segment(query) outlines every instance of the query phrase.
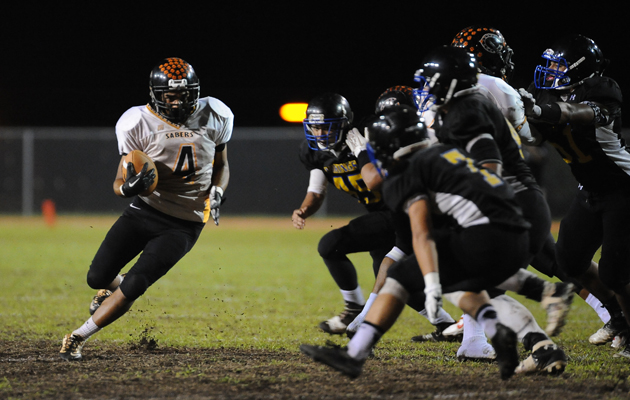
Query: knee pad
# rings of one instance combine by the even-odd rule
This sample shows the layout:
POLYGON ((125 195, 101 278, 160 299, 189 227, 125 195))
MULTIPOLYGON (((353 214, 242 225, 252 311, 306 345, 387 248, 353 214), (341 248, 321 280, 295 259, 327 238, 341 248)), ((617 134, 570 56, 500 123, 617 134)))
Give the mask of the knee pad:
POLYGON ((117 277, 117 273, 112 274, 107 272, 99 272, 95 270, 90 269, 87 274, 87 283, 90 288, 97 290, 105 288, 117 277))
POLYGON ((343 238, 343 233, 341 230, 344 228, 340 228, 331 231, 324 235, 320 240, 318 246, 318 252, 322 258, 327 259, 334 258, 339 255, 337 251, 340 243, 343 238))
POLYGON ((150 285, 149 279, 145 275, 135 274, 133 275, 127 275, 121 284, 120 289, 125 296, 129 300, 135 300, 144 294, 150 285))
POLYGON ((379 292, 379 294, 389 294, 406 304, 409 299, 409 293, 399 282, 394 279, 387 277, 385 283, 379 292))

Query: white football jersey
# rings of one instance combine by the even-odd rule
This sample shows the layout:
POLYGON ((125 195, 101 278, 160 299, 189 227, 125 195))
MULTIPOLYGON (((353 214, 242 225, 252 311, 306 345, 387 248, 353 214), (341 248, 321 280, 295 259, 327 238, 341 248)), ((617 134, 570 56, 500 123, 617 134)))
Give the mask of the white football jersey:
POLYGON ((534 139, 531 135, 530 127, 526 120, 523 102, 519 93, 511 86, 502 79, 492 76, 484 74, 478 74, 478 83, 482 92, 496 104, 506 118, 516 130, 519 135, 527 143, 533 143, 534 139))
MULTIPOLYGON (((492 101, 501 111, 505 117, 515 129, 519 135, 526 143, 531 144, 536 140, 532 137, 530 128, 525 116, 524 110, 524 106, 519 93, 511 86, 501 79, 496 77, 484 74, 478 74, 478 83, 475 89, 483 94, 492 101)), ((434 130, 432 128, 435 117, 435 109, 424 111, 422 115, 429 130, 429 136, 432 141, 437 141, 434 130)), ((459 93, 470 92, 465 90, 459 93)), ((455 93, 455 98, 459 94, 455 93)))
POLYGON ((123 114, 116 124, 116 133, 120 155, 127 154, 134 150, 140 150, 147 154, 155 163, 158 175, 158 183, 155 191, 148 196, 139 196, 142 200, 163 213, 186 220, 205 222, 209 219, 209 196, 215 151, 215 147, 230 140, 233 128, 233 113, 225 104, 216 98, 206 97, 199 100, 197 108, 184 124, 180 125, 168 121, 157 114, 148 105, 132 107, 123 114))

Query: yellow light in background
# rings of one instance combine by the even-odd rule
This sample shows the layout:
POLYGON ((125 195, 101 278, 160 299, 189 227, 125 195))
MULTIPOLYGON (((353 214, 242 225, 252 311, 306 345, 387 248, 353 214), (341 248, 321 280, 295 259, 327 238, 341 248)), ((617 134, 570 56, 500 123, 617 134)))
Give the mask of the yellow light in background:
POLYGON ((301 122, 305 119, 306 115, 307 103, 287 103, 281 107, 279 112, 282 119, 288 122, 301 122))

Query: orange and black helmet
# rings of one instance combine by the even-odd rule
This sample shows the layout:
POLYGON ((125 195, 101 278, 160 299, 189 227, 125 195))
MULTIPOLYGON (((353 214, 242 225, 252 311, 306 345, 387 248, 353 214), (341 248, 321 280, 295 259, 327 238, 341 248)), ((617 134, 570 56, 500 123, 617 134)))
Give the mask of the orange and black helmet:
POLYGON ((508 82, 514 70, 514 65, 512 61, 513 51, 507 44, 504 37, 498 29, 476 25, 464 29, 458 33, 452 41, 451 46, 463 48, 474 55, 482 73, 500 78, 508 82))
POLYGON ((163 117, 172 122, 179 123, 183 123, 197 108, 200 92, 200 87, 199 80, 192 66, 187 62, 180 58, 167 58, 154 67, 150 74, 150 103, 154 110, 163 117), (175 107, 165 101, 164 94, 168 92, 185 92, 181 100, 181 104, 175 107))

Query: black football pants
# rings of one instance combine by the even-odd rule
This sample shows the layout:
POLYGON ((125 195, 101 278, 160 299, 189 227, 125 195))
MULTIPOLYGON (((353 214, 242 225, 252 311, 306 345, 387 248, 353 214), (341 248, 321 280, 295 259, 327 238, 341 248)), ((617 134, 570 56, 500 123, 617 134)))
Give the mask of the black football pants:
POLYGON ((141 253, 137 261, 128 272, 120 287, 120 289, 127 299, 134 300, 141 296, 148 288, 171 269, 195 244, 205 224, 200 222, 187 221, 167 215, 156 210, 136 197, 133 202, 123 213, 110 229, 95 256, 88 272, 87 281, 89 286, 95 289, 100 289, 106 287, 128 263, 141 253))

